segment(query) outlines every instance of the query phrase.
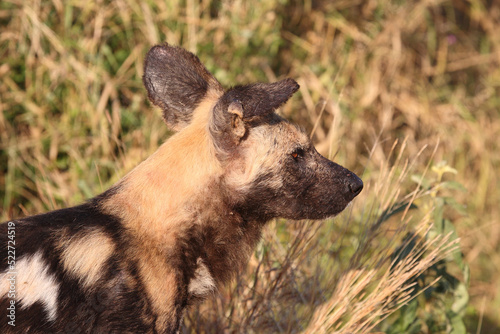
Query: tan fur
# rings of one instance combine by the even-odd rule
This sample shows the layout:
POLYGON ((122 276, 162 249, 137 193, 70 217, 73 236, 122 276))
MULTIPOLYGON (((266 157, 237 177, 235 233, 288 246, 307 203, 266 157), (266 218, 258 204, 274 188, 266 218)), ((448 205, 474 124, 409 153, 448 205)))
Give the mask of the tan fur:
POLYGON ((70 238, 63 233, 60 238, 59 247, 62 251, 61 256, 64 269, 75 277, 80 279, 80 281, 85 288, 90 288, 100 277, 103 271, 103 267, 108 259, 115 252, 115 246, 109 237, 106 236, 104 232, 98 230, 74 236, 70 238))
POLYGON ((184 228, 178 225, 191 219, 192 214, 190 205, 201 189, 205 189, 209 181, 221 175, 222 169, 216 157, 208 129, 210 112, 220 95, 219 91, 210 91, 194 112, 192 122, 185 128, 174 135, 151 156, 128 174, 122 181, 120 191, 102 205, 103 211, 120 217, 124 225, 137 240, 137 248, 140 252, 134 255, 140 264, 139 271, 157 314, 168 314, 172 310, 174 298, 164 295, 174 292, 172 288, 176 283, 171 271, 165 263, 165 256, 174 244, 178 235, 184 228), (179 174, 189 175, 189 177, 178 177, 179 174))
POLYGON ((156 320, 156 328, 158 332, 162 332, 169 323, 174 323, 177 316, 173 311, 175 310, 175 291, 174 287, 180 283, 175 280, 174 270, 165 262, 165 253, 156 245, 150 244, 144 242, 131 249, 136 249, 135 254, 129 254, 137 259, 139 274, 149 297, 150 302, 154 308, 155 312, 158 316, 156 320))
POLYGON ((220 96, 218 91, 209 91, 206 97, 194 112, 193 121, 184 129, 174 135, 166 142, 151 156, 122 179, 120 191, 103 204, 104 211, 118 216, 123 219, 124 225, 140 235, 146 235, 164 244, 168 244, 168 239, 172 238, 178 223, 185 221, 190 215, 185 206, 209 181, 222 173, 220 164, 216 157, 208 129, 209 112, 220 96), (179 172, 190 177, 178 178, 179 172))

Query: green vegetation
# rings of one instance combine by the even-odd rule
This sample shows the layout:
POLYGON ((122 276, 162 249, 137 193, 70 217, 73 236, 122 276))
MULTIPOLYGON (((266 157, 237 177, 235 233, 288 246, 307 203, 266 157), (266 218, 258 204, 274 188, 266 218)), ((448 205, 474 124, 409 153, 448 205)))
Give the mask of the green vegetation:
POLYGON ((149 105, 141 81, 143 57, 151 45, 166 42, 194 51, 224 86, 292 77, 302 86, 299 92, 280 112, 306 128, 312 135, 319 151, 362 176, 366 188, 348 209, 336 219, 319 222, 272 221, 245 272, 231 286, 186 314, 184 332, 315 333, 343 332, 430 333, 498 333, 500 329, 500 141, 500 7, 495 1, 463 0, 392 1, 273 1, 148 0, 84 1, 3 0, 0 5, 0 221, 72 205, 103 191, 156 149, 170 134, 160 119, 160 112, 149 105))

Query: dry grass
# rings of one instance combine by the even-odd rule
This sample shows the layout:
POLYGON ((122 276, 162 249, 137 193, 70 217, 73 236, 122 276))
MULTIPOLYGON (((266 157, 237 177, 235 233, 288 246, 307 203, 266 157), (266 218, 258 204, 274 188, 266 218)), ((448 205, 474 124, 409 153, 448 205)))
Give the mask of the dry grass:
MULTIPOLYGON (((500 53, 500 6, 494 1, 465 0, 296 2, 270 1, 254 3, 239 1, 151 1, 119 0, 111 2, 5 0, 0 6, 0 220, 75 204, 102 191, 156 149, 169 133, 146 101, 141 81, 143 56, 150 46, 165 40, 196 52, 224 85, 291 76, 301 83, 300 94, 281 112, 310 130, 320 152, 362 175, 367 187, 349 210, 334 221, 292 223, 279 220, 271 224, 248 269, 229 289, 188 315, 186 322, 193 331, 240 330, 295 332, 323 323, 321 316, 340 295, 344 283, 363 285, 372 274, 376 282, 383 278, 391 261, 379 268, 363 267, 363 256, 389 254, 406 231, 415 231, 419 221, 430 221, 436 197, 452 197, 467 208, 464 216, 447 209, 444 213, 456 227, 466 259, 471 268, 469 323, 471 332, 494 333, 499 329, 500 289, 500 191, 499 119, 500 53), (441 182, 457 181, 465 186, 467 193, 441 189, 426 193, 411 180, 412 174, 423 174, 431 164, 444 160, 456 170, 456 175, 446 174, 441 182), (377 225, 386 208, 413 201, 420 209, 403 212, 377 225), (353 275, 361 275, 357 281, 345 280, 353 275)), ((363 293, 377 291, 369 284, 363 293)), ((432 249, 427 256, 432 264, 432 249)))
MULTIPOLYGON (((421 250, 411 254, 402 261, 397 263, 394 260, 385 272, 378 267, 367 269, 352 270, 343 275, 337 284, 332 297, 328 302, 317 309, 305 333, 371 333, 377 325, 389 315, 415 297, 412 293, 415 283, 412 279, 423 274, 430 267, 447 256, 451 245, 450 239, 438 236, 428 241, 419 243, 416 247, 421 250), (432 244, 432 251, 423 259, 419 258, 424 252, 430 249, 432 244), (365 292, 376 282, 376 285, 369 293, 365 292)), ((393 254, 378 254, 374 262, 378 264, 383 263, 393 254)), ((439 278, 428 284, 432 286, 439 278)))

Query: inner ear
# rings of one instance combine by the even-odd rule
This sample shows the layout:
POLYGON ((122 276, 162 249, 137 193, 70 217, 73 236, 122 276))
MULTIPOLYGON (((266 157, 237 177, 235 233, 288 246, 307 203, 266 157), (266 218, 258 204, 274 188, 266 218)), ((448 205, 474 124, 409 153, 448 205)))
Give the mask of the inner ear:
POLYGON ((234 101, 230 103, 230 104, 227 111, 231 116, 231 131, 234 135, 236 137, 242 139, 245 134, 246 130, 245 125, 243 119, 243 108, 240 102, 238 101, 234 101))
POLYGON ((212 117, 209 124, 209 130, 213 140, 219 159, 225 160, 235 148, 237 148, 242 139, 245 136, 247 129, 243 118, 244 114, 244 108, 239 100, 228 101, 222 97, 213 108, 212 117))

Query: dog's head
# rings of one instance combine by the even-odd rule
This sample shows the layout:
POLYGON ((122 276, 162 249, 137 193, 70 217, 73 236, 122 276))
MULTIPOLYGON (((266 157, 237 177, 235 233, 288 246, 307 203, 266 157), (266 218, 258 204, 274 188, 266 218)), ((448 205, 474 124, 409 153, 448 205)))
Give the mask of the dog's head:
POLYGON ((223 170, 220 182, 223 186, 225 198, 243 215, 265 220, 275 217, 298 219, 320 219, 340 213, 362 189, 363 183, 355 174, 325 158, 317 152, 308 136, 299 128, 277 115, 274 111, 283 104, 300 88, 292 78, 272 83, 260 83, 234 87, 225 92, 220 84, 202 64, 196 56, 183 49, 166 45, 154 46, 147 55, 143 80, 151 102, 162 109, 164 119, 169 127, 176 131, 182 131, 191 124, 194 111, 202 104, 208 104, 205 130, 209 132, 213 147, 213 151, 223 170))

